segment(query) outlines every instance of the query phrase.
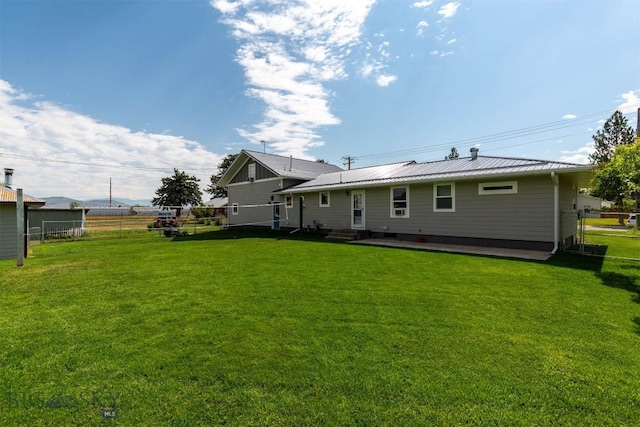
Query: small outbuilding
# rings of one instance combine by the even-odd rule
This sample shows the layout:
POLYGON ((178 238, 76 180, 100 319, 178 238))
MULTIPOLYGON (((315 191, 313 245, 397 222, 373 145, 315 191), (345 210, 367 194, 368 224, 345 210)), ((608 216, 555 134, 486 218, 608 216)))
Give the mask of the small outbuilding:
MULTIPOLYGON (((17 258, 18 237, 17 232, 17 192, 11 188, 5 178, 5 183, 0 185, 0 259, 13 259, 17 258)), ((25 232, 24 239, 24 256, 27 257, 27 235, 26 230, 28 230, 28 212, 33 209, 43 206, 45 202, 23 194, 23 202, 25 214, 24 217, 24 228, 25 232)), ((8 172, 5 169, 5 177, 8 172)))

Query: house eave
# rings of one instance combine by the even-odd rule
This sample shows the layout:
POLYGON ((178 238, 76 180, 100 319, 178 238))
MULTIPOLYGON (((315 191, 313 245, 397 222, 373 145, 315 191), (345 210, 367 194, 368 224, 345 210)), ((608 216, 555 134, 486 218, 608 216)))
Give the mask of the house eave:
POLYGON ((398 185, 431 183, 448 181, 470 181, 486 179, 496 180, 497 179, 522 177, 533 176, 547 176, 553 172, 559 175, 571 175, 575 176, 578 183, 582 186, 588 185, 591 169, 590 165, 582 167, 538 170, 525 172, 519 171, 499 173, 484 173, 457 175, 455 173, 392 178, 336 183, 305 187, 303 183, 301 188, 294 187, 287 189, 288 192, 297 193, 308 193, 322 191, 341 190, 355 188, 368 188, 392 185, 398 185))

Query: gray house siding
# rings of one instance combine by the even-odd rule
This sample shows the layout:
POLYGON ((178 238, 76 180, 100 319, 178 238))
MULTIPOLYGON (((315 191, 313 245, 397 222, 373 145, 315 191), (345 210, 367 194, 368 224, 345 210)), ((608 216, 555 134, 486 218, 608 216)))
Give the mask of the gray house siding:
POLYGON ((237 184, 230 184, 228 187, 228 195, 229 199, 228 208, 228 219, 229 225, 251 225, 271 227, 271 206, 269 206, 271 193, 279 189, 280 180, 274 179, 275 180, 249 182, 237 184), (233 205, 239 204, 237 214, 233 214, 233 205))
POLYGON ((248 170, 250 164, 255 163, 255 181, 264 179, 273 178, 277 176, 259 163, 249 160, 242 167, 239 172, 235 175, 231 181, 231 183, 249 182, 249 174, 248 170))
MULTIPOLYGON (((230 225, 242 225, 268 227, 272 227, 273 213, 271 203, 284 203, 287 193, 272 194, 281 190, 281 186, 285 188, 298 184, 303 181, 291 179, 270 179, 229 185, 228 192, 229 201, 228 206, 228 220, 230 225), (233 215, 233 206, 238 203, 238 215, 233 215)), ((299 196, 293 196, 293 206, 288 208, 284 206, 280 206, 280 226, 284 228, 299 228, 299 196)))
MULTIPOLYGON (((391 202, 390 187, 365 188, 365 229, 371 231, 374 236, 393 236, 398 238, 435 237, 434 241, 445 241, 437 238, 451 238, 453 242, 479 244, 482 239, 495 243, 501 241, 544 242, 544 245, 529 244, 550 250, 553 240, 553 183, 548 175, 510 179, 517 182, 518 192, 514 194, 479 195, 478 185, 492 180, 455 182, 455 212, 434 212, 433 183, 409 184, 409 218, 391 218, 391 202)), ((331 191, 330 208, 319 208, 319 192, 305 194, 305 226, 312 226, 313 219, 325 229, 342 229, 351 227, 350 197, 346 197, 344 191, 331 191)), ((566 200, 566 194, 561 194, 562 200, 566 200)))
POLYGON ((15 204, 9 205, 0 204, 0 259, 15 259, 17 256, 17 236, 16 209, 15 204))
POLYGON ((304 227, 327 229, 351 229, 350 216, 350 207, 351 199, 350 195, 345 195, 345 190, 341 191, 328 191, 329 195, 329 207, 320 207, 319 193, 310 193, 304 194, 304 202, 305 206, 304 213, 304 227))
POLYGON ((41 225, 42 221, 82 221, 82 209, 29 209, 28 214, 29 222, 31 227, 37 227, 41 225))

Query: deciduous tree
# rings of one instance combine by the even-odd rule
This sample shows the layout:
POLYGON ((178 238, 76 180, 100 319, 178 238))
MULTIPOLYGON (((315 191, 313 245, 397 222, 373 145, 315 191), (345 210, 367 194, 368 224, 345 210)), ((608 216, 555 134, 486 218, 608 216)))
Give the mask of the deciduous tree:
POLYGON ((170 206, 176 208, 176 216, 180 216, 182 207, 186 205, 197 205, 202 204, 202 192, 200 191, 198 183, 200 180, 194 176, 189 176, 184 172, 174 168, 174 175, 169 177, 162 178, 162 186, 155 191, 157 197, 152 200, 153 206, 170 206))
POLYGON ((216 186, 222 176, 226 172, 238 155, 239 154, 228 154, 217 167, 217 173, 210 177, 210 183, 205 191, 211 194, 213 198, 227 197, 227 189, 223 187, 216 186))

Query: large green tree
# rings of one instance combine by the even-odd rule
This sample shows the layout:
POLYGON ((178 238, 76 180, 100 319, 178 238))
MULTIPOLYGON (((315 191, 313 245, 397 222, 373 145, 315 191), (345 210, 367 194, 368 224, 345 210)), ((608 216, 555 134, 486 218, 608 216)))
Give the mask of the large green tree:
POLYGON ((602 198, 615 201, 616 205, 623 206, 623 198, 630 198, 635 199, 637 204, 640 193, 640 138, 638 138, 635 143, 617 147, 609 161, 600 165, 595 168, 592 184, 592 194, 602 198))
POLYGON ((635 139, 634 129, 629 125, 627 120, 620 111, 616 110, 612 115, 605 123, 602 129, 598 130, 596 134, 592 136, 595 144, 595 152, 589 156, 592 164, 600 165, 609 162, 617 146, 632 144, 635 139))
POLYGON ((214 198, 227 197, 227 188, 223 187, 219 187, 217 184, 224 173, 226 172, 238 155, 239 154, 228 154, 217 167, 217 173, 210 177, 210 185, 206 188, 206 192, 210 193, 214 198))
POLYGON ((169 177, 162 178, 162 186, 155 192, 157 196, 152 201, 153 206, 170 206, 176 208, 176 216, 180 216, 182 207, 186 205, 198 205, 202 204, 202 193, 199 188, 199 179, 194 176, 189 176, 184 172, 174 168, 174 175, 169 177))
POLYGON ((595 165, 591 188, 591 194, 600 198, 614 201, 616 205, 623 207, 623 198, 631 196, 629 165, 634 163, 633 151, 627 148, 634 144, 635 138, 634 131, 620 111, 616 110, 603 126, 593 137, 595 145, 595 152, 589 156, 591 163, 595 165))

